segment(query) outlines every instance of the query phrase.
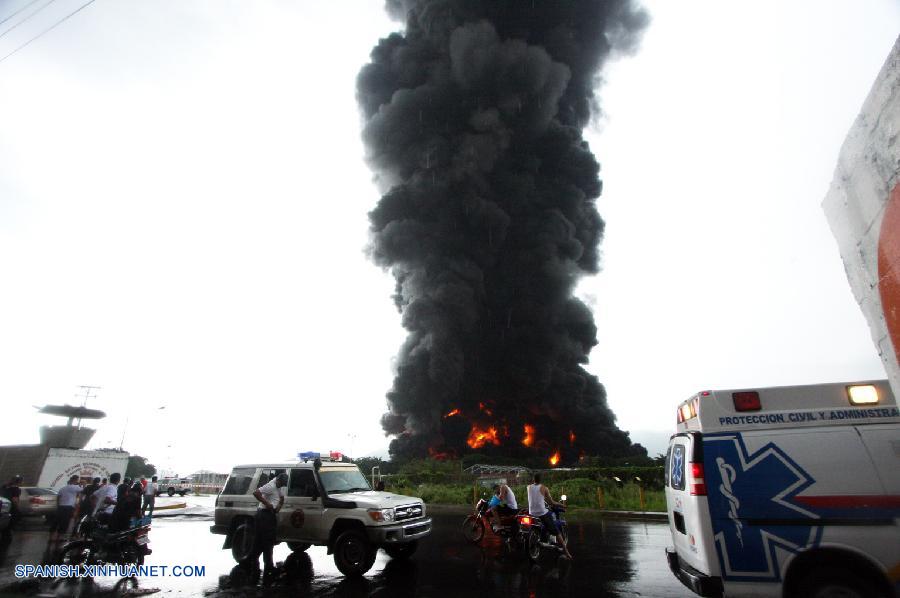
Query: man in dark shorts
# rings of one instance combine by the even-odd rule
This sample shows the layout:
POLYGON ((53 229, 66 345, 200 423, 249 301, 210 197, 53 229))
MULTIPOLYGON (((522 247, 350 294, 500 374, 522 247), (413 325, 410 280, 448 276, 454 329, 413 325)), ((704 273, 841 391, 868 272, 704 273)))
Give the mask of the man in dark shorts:
POLYGON ((76 474, 70 477, 67 485, 61 488, 58 492, 58 500, 57 509, 55 517, 51 523, 50 532, 50 542, 59 540, 59 536, 67 533, 69 525, 74 514, 83 488, 78 484, 79 478, 76 474))
POLYGON ((559 544, 563 549, 565 554, 569 559, 573 558, 567 547, 565 540, 559 531, 552 513, 547 508, 547 504, 558 506, 564 506, 553 500, 547 488, 541 482, 541 473, 535 473, 533 479, 534 483, 527 487, 528 507, 529 514, 534 517, 539 517, 548 532, 555 535, 559 544))
POLYGON ((272 558, 273 548, 276 540, 277 514, 283 506, 285 497, 285 488, 288 482, 288 475, 280 472, 275 478, 260 487, 254 492, 254 496, 259 502, 255 519, 254 547, 245 562, 248 567, 258 571, 258 560, 261 553, 263 557, 264 563, 263 582, 267 583, 275 572, 272 558))

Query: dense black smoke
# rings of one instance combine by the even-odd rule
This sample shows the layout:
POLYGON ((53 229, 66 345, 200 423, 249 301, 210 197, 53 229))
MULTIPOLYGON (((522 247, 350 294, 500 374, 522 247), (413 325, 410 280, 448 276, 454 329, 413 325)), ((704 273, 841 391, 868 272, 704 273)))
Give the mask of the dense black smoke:
POLYGON ((392 436, 391 454, 406 456, 453 455, 474 448, 512 454, 561 452, 564 463, 582 454, 624 454, 633 449, 627 434, 617 428, 601 382, 582 368, 597 340, 592 314, 571 292, 580 277, 598 271, 598 246, 605 227, 594 204, 602 189, 598 163, 580 134, 594 112, 600 68, 612 51, 632 51, 648 16, 630 0, 387 0, 387 12, 406 23, 405 32, 382 39, 358 77, 358 98, 365 120, 363 135, 371 168, 385 194, 370 215, 373 261, 391 270, 396 279, 395 301, 409 335, 397 358, 397 372, 381 425, 392 436))

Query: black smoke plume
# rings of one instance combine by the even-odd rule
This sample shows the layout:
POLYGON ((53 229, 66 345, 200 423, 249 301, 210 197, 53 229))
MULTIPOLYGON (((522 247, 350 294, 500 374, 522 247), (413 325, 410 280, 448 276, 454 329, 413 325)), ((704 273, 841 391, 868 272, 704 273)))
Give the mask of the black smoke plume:
POLYGON ((396 276, 395 301, 409 334, 398 355, 396 378, 387 396, 389 411, 381 418, 385 433, 395 436, 389 451, 399 456, 455 456, 472 449, 514 455, 561 455, 562 462, 571 462, 581 454, 622 455, 634 450, 626 433, 617 428, 601 382, 583 369, 598 333, 589 308, 571 294, 580 276, 598 272, 598 246, 605 226, 594 205, 601 191, 598 163, 581 134, 595 112, 601 66, 611 53, 632 51, 648 18, 631 0, 387 0, 388 13, 405 21, 405 31, 380 40, 358 77, 357 95, 365 121, 363 133, 369 163, 384 194, 371 216, 371 258, 396 276))

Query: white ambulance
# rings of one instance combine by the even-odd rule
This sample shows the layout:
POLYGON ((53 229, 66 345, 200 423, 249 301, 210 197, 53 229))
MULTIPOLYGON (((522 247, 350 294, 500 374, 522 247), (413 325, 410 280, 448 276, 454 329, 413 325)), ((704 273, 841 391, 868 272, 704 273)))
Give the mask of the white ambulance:
POLYGON ((666 457, 665 490, 669 523, 674 546, 666 549, 670 569, 685 586, 702 596, 742 596, 882 598, 900 597, 900 412, 887 380, 870 382, 701 392, 681 404, 677 411, 677 433, 672 436, 666 457))

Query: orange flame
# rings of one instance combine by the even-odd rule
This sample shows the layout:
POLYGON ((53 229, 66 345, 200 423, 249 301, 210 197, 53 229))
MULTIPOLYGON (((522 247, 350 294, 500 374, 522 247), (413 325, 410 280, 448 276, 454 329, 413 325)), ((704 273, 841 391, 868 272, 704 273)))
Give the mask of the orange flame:
POLYGON ((452 410, 443 416, 445 417, 445 418, 454 416, 459 415, 460 411, 458 408, 452 410))
POLYGON ((479 409, 488 415, 492 417, 493 413, 491 409, 487 408, 483 402, 479 402, 479 409))
POLYGON ((570 431, 569 436, 569 440, 570 444, 574 444, 576 437, 576 436, 573 431, 570 431))
POLYGON ((560 455, 559 451, 557 451, 549 458, 549 462, 551 466, 555 466, 559 463, 560 459, 560 455))
POLYGON ((496 428, 492 426, 486 429, 486 430, 478 428, 477 425, 473 425, 467 440, 467 444, 472 448, 482 448, 485 444, 490 443, 496 446, 500 446, 500 441, 498 437, 498 433, 496 428))
POLYGON ((529 447, 533 445, 534 441, 535 427, 529 424, 524 424, 524 432, 525 436, 522 441, 522 445, 529 447))
POLYGON ((447 460, 453 458, 453 454, 450 452, 444 452, 437 450, 432 447, 429 447, 428 451, 430 458, 440 461, 447 460))

